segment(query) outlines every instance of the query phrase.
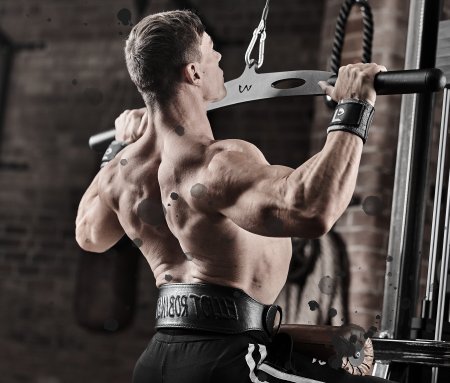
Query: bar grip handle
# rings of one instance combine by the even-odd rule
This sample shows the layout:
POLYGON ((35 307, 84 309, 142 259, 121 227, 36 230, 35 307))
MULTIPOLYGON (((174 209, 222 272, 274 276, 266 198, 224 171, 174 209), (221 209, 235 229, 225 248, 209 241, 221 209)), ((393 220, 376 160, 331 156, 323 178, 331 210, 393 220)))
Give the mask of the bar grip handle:
MULTIPOLYGON (((446 77, 440 69, 436 68, 432 68, 428 69, 408 70, 397 71, 381 72, 375 76, 374 85, 377 95, 408 94, 430 92, 437 92, 441 90, 445 87, 447 82, 446 77)), ((334 86, 339 76, 335 75, 326 80, 330 85, 334 86)))
MULTIPOLYGON (((430 69, 408 70, 384 72, 380 72, 375 77, 374 86, 378 95, 402 94, 431 92, 436 92, 442 90, 446 85, 447 80, 443 72, 439 69, 435 68, 430 69)), ((89 140, 89 145, 92 150, 100 152, 106 150, 108 146, 115 138, 115 128, 91 136, 89 140)), ((338 76, 336 75, 330 77, 327 81, 330 85, 335 85, 338 76)))
POLYGON ((109 145, 115 138, 116 131, 114 127, 113 129, 108 130, 94 135, 89 138, 89 145, 91 149, 98 152, 105 151, 109 145))

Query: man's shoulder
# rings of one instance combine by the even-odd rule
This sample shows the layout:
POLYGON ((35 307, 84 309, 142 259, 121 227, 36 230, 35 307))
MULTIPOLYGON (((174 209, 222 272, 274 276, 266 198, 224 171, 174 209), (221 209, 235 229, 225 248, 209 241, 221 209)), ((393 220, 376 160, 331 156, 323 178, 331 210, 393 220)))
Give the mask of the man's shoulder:
POLYGON ((230 151, 241 151, 243 150, 257 148, 255 145, 247 141, 242 140, 238 139, 227 139, 223 140, 215 140, 215 141, 210 147, 211 149, 216 148, 222 148, 226 149, 230 151))
POLYGON ((228 187, 234 186, 239 188, 240 184, 248 182, 250 175, 255 168, 261 165, 270 165, 265 158, 261 151, 253 144, 249 142, 237 139, 215 141, 207 150, 206 159, 199 173, 199 177, 210 185, 212 191, 221 192, 225 192, 228 187))
POLYGON ((217 140, 208 148, 210 161, 211 162, 215 161, 216 162, 221 159, 240 158, 254 159, 268 165, 268 163, 260 150, 253 144, 247 141, 242 140, 238 139, 228 139, 226 140, 217 140))

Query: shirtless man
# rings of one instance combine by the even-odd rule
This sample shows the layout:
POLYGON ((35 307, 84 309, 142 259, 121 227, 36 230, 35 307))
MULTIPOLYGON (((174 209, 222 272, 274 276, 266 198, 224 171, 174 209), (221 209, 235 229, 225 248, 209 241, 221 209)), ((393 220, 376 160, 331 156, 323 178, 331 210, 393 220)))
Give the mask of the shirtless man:
MULTIPOLYGON (((317 238, 327 233, 347 207, 354 191, 363 144, 361 137, 345 131, 330 132, 323 150, 296 169, 269 164, 257 147, 240 139, 215 140, 206 113, 208 105, 226 97, 223 74, 219 65, 222 55, 214 50, 211 38, 202 28, 200 20, 189 11, 174 11, 145 17, 130 33, 125 50, 128 68, 147 105, 144 121, 132 134, 118 127, 116 139, 130 143, 102 168, 81 200, 76 223, 76 240, 85 251, 101 253, 110 248, 125 234, 139 247, 153 271, 160 294, 157 312, 157 333, 136 365, 132 382, 230 382, 284 381, 304 382, 299 376, 324 381, 382 380, 374 377, 356 377, 343 370, 321 365, 318 372, 311 368, 311 358, 293 353, 292 368, 277 365, 275 360, 263 372, 264 360, 270 361, 269 336, 260 325, 252 327, 245 324, 248 318, 262 323, 255 313, 272 316, 278 312, 272 305, 286 281, 292 250, 290 237, 317 238), (150 43, 148 35, 169 32, 168 37, 187 32, 187 28, 197 35, 201 60, 191 60, 180 67, 181 82, 177 83, 177 93, 167 102, 158 102, 158 94, 148 92, 142 84, 149 84, 138 77, 146 74, 134 66, 139 44, 150 43), (211 330, 220 320, 213 321, 206 313, 203 299, 197 300, 206 291, 212 291, 226 303, 230 325, 216 331, 211 330), (205 317, 202 323, 188 317, 195 314, 205 317), (250 301, 256 306, 251 309, 245 305, 250 301), (180 287, 174 293, 162 293, 180 287), (191 297, 189 305, 182 297, 191 297), (234 303, 235 315, 229 314, 234 303)), ((324 82, 319 83, 321 88, 336 101, 353 98, 375 105, 374 75, 387 68, 376 64, 355 64, 341 67, 335 88, 324 82)), ((139 120, 145 111, 124 112, 119 122, 131 117, 139 120)))

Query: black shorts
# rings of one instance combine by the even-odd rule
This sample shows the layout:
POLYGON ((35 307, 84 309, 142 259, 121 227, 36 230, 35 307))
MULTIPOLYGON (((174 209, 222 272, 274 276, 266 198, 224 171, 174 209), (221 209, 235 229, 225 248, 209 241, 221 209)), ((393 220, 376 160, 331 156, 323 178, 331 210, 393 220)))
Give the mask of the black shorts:
POLYGON ((390 382, 387 380, 370 376, 358 376, 352 375, 342 369, 335 370, 326 363, 322 364, 310 357, 294 352, 292 354, 292 363, 295 370, 295 374, 282 368, 278 368, 269 362, 268 347, 270 343, 268 336, 260 331, 249 331, 239 334, 223 334, 214 332, 185 329, 159 329, 139 359, 135 367, 133 375, 133 383, 249 383, 295 382, 302 383, 327 382, 334 383, 354 382, 358 383, 381 382, 390 382))

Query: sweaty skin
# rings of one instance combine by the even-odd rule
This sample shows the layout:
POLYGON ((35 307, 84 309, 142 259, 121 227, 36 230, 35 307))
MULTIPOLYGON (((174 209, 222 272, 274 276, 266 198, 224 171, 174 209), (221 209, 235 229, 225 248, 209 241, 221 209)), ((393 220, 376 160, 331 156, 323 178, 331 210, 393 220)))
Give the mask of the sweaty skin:
MULTIPOLYGON (((297 169, 269 164, 257 147, 240 139, 215 140, 205 112, 208 104, 226 97, 222 70, 217 66, 222 56, 213 49, 211 38, 204 32, 201 46, 203 61, 187 65, 183 72, 183 81, 175 103, 167 111, 148 112, 148 128, 140 139, 123 150, 101 170, 99 181, 99 196, 116 214, 125 232, 140 248, 155 275, 157 288, 166 283, 209 283, 239 288, 264 304, 273 304, 286 281, 292 250, 290 237, 317 238, 327 233, 347 207, 354 191, 363 144, 361 138, 346 132, 329 133, 324 149, 297 169)), ((336 101, 345 98, 360 98, 374 104, 376 95, 373 86, 373 78, 383 67, 373 64, 354 64, 341 70, 335 87, 319 84, 336 101)))

